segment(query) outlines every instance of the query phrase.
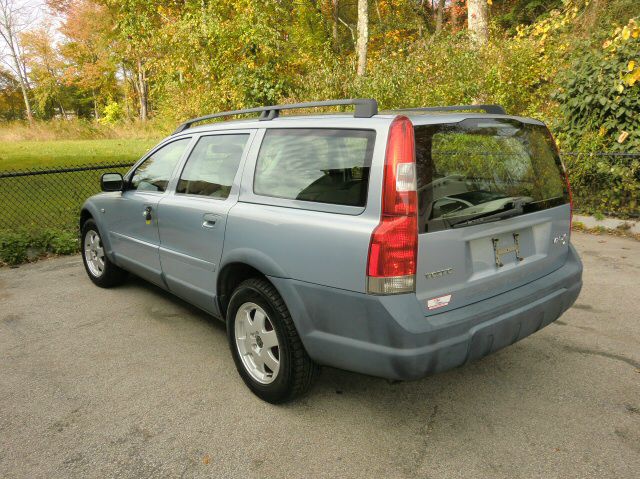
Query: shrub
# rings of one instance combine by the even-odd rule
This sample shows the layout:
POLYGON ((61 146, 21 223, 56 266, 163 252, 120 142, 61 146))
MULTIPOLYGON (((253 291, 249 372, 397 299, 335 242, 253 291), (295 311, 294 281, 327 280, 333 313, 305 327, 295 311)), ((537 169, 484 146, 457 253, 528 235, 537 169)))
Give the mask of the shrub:
POLYGON ((0 233, 0 261, 7 264, 12 265, 18 264, 27 261, 27 250, 29 246, 29 237, 23 234, 11 232, 0 233))
POLYGON ((100 124, 105 125, 113 125, 120 121, 124 116, 124 111, 119 103, 111 101, 104 107, 103 112, 103 117, 98 120, 100 124))
POLYGON ((588 49, 575 59, 571 67, 560 76, 560 92, 556 95, 563 118, 559 126, 565 149, 584 148, 584 142, 597 143, 600 148, 609 151, 640 151, 640 69, 640 25, 632 18, 625 27, 617 28, 599 49, 588 49))
POLYGON ((77 234, 73 232, 60 230, 26 231, 12 231, 0 230, 0 264, 15 265, 50 254, 72 254, 78 252, 79 247, 77 234))
POLYGON ((574 204, 577 211, 589 214, 606 214, 621 217, 633 216, 638 214, 639 208, 638 202, 640 198, 640 160, 626 157, 595 155, 586 153, 573 157, 565 157, 564 160, 567 165, 574 198, 574 204))

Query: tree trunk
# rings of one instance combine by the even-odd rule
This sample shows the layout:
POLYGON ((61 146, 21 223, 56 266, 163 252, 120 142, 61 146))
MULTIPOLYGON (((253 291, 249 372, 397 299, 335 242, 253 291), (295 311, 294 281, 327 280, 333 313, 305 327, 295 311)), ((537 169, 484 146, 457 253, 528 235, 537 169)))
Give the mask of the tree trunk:
POLYGON ((148 118, 148 88, 145 70, 143 64, 139 58, 137 61, 137 86, 140 106, 139 113, 141 121, 146 121, 148 118))
POLYGON ((458 22, 457 2, 456 0, 452 0, 450 8, 450 21, 451 31, 455 32, 458 22))
POLYGON ((471 39, 474 44, 480 46, 485 45, 488 41, 489 36, 488 25, 488 5, 487 0, 468 0, 468 27, 471 39))
POLYGON ((59 107, 61 115, 65 121, 66 119, 67 121, 68 117, 66 111, 64 108, 63 104, 59 97, 58 96, 57 100, 59 107))
POLYGON ((128 94, 131 83, 129 77, 127 73, 127 69, 124 63, 122 63, 121 67, 123 75, 123 93, 126 110, 127 119, 131 119, 132 115, 130 105, 130 99, 128 94))
POLYGON ((27 89, 24 80, 23 81, 21 74, 19 80, 20 81, 20 85, 24 100, 27 118, 30 123, 33 123, 34 120, 27 89))
POLYGON ((95 120, 99 120, 100 119, 99 115, 98 102, 95 91, 93 91, 93 95, 94 111, 94 116, 95 120))
POLYGON ((333 41, 334 49, 337 50, 338 42, 338 25, 339 19, 338 14, 339 4, 339 0, 332 0, 332 15, 333 19, 332 28, 332 37, 333 41))
POLYGON ((357 33, 357 42, 356 46, 357 56, 357 76, 364 76, 366 73, 366 65, 368 42, 368 0, 358 0, 358 10, 357 33))
POLYGON ((439 0, 439 2, 437 6, 436 17, 435 33, 437 34, 441 32, 442 31, 443 19, 444 10, 445 4, 445 0, 439 0))

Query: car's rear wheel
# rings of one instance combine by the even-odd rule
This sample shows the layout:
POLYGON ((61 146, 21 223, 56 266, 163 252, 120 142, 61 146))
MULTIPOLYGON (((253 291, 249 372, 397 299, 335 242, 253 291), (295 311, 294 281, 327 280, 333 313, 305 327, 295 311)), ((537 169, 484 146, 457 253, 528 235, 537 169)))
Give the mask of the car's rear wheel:
POLYGON ((227 313, 227 327, 229 343, 238 372, 248 387, 263 400, 273 403, 279 403, 287 401, 306 392, 310 388, 318 369, 306 353, 286 305, 273 285, 264 279, 254 278, 245 281, 238 286, 232 294, 227 313))
POLYGON ((81 247, 83 262, 88 275, 92 282, 98 286, 107 288, 121 284, 126 279, 127 273, 110 261, 105 252, 100 232, 94 220, 89 218, 83 225, 81 233, 81 247))

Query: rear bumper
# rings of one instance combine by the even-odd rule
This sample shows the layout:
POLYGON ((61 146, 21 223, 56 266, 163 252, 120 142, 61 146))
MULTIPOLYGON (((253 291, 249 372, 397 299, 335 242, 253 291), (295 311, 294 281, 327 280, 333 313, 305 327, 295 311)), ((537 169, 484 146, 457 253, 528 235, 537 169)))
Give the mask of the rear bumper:
POLYGON ((450 369, 489 354, 522 339, 553 322, 574 303, 582 287, 582 265, 575 250, 571 245, 566 263, 559 269, 537 280, 510 291, 468 306, 426 317, 414 294, 390 296, 371 296, 288 279, 270 278, 281 293, 291 312, 302 340, 311 358, 320 364, 385 378, 407 380, 450 369))

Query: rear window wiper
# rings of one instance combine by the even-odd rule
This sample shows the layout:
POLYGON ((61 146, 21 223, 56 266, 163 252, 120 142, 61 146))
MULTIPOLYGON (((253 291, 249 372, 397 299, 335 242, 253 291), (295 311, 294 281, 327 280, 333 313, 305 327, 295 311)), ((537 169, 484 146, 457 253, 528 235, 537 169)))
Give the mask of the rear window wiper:
POLYGON ((524 202, 514 202, 511 208, 494 213, 484 213, 469 219, 463 220, 450 224, 450 228, 454 228, 495 221, 521 215, 524 213, 524 202))

